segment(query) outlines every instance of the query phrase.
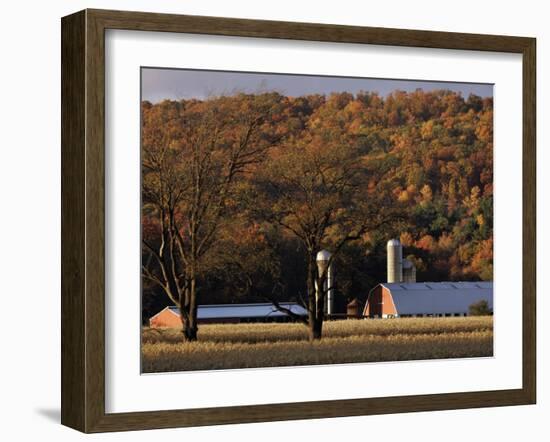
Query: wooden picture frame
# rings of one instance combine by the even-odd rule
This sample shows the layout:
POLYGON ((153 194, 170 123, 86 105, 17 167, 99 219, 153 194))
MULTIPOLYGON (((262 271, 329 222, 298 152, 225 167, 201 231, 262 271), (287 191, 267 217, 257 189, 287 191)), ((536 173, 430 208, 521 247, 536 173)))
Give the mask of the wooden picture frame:
POLYGON ((533 38, 332 25, 98 10, 86 10, 62 18, 62 404, 61 419, 63 424, 84 432, 97 432, 333 417, 528 404, 536 403, 536 312, 535 300, 536 278, 536 138, 536 42, 533 38), (521 54, 523 69, 523 286, 522 387, 517 389, 290 403, 108 414, 105 410, 105 156, 105 29, 153 31, 264 38, 500 52, 521 54))

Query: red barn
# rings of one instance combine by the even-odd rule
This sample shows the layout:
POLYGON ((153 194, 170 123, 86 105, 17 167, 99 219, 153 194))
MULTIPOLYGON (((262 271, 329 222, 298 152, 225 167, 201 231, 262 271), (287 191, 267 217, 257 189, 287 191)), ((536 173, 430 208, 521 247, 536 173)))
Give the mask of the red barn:
POLYGON ((155 328, 181 328, 182 324, 178 309, 171 307, 166 307, 158 313, 153 316, 149 319, 149 323, 150 327, 155 328))
POLYGON ((450 282, 406 283, 383 283, 378 285, 370 291, 363 313, 364 317, 379 317, 383 318, 394 317, 448 316, 465 316, 469 314, 469 306, 481 300, 487 301, 490 309, 493 310, 493 282, 450 282))

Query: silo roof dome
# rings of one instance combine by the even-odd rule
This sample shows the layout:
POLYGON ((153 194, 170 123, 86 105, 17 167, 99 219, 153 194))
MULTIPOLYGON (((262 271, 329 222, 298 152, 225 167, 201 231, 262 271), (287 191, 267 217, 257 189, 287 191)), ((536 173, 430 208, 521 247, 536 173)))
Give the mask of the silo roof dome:
POLYGON ((400 241, 397 239, 390 239, 387 244, 387 246, 397 246, 401 245, 400 241))
POLYGON ((317 261, 327 261, 330 259, 331 255, 332 254, 328 251, 326 250, 322 250, 318 252, 316 258, 317 261))

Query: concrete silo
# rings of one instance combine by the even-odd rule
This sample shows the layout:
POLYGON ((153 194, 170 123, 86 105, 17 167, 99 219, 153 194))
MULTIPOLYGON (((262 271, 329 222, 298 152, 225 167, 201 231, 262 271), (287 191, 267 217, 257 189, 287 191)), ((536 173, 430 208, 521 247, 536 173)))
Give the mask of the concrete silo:
POLYGON ((408 283, 412 283, 416 282, 416 268, 413 262, 405 258, 405 259, 402 260, 402 267, 403 277, 402 282, 408 283))
MULTIPOLYGON (((331 263, 328 269, 325 284, 324 290, 326 290, 326 296, 325 300, 326 304, 326 315, 331 316, 334 312, 334 273, 333 264, 331 263)), ((331 257, 331 253, 326 250, 322 250, 317 253, 316 259, 318 267, 319 274, 324 272, 328 264, 331 257)))
POLYGON ((398 239, 390 239, 387 243, 387 283, 399 282, 403 282, 403 269, 402 246, 398 239))

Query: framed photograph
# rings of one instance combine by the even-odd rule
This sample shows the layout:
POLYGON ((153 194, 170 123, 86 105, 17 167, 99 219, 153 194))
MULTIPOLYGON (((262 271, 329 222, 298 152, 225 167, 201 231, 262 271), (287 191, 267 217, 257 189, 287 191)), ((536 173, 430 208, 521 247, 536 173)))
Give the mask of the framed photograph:
POLYGON ((84 433, 530 404, 536 401, 535 291, 536 287, 535 127, 536 42, 533 38, 97 10, 87 10, 62 18, 62 423, 84 433))

